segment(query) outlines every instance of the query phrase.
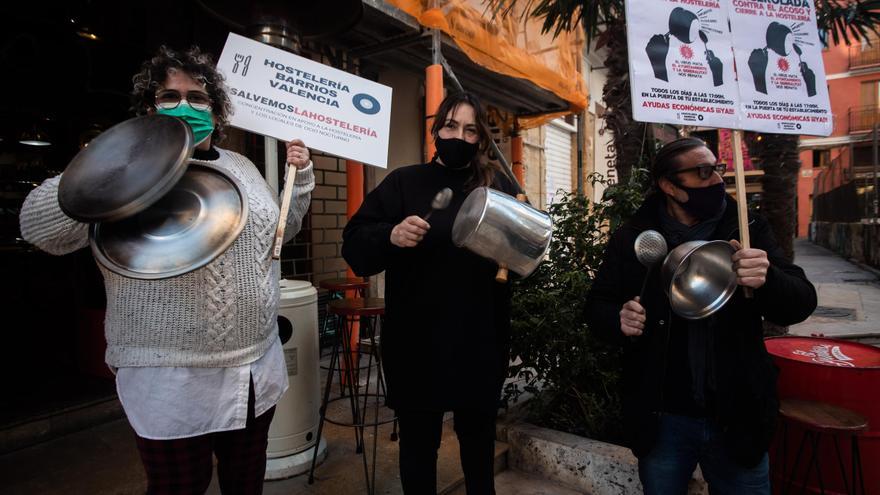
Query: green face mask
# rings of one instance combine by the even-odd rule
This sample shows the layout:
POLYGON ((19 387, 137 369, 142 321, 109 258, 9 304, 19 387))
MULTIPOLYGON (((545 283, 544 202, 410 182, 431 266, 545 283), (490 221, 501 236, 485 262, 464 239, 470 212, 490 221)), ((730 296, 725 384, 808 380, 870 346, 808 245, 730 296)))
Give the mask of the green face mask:
POLYGON ((200 144, 211 135, 214 130, 214 126, 211 112, 194 109, 187 104, 181 103, 176 108, 170 109, 156 108, 156 114, 166 115, 179 118, 186 122, 192 129, 196 145, 200 144))

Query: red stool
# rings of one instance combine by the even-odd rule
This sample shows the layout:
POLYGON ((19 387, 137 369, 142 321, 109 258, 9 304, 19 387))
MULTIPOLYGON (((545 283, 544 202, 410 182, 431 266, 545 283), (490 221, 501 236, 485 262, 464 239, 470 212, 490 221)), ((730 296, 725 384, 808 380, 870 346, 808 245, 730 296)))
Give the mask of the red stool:
POLYGON ((786 452, 782 454, 783 466, 783 479, 788 475, 788 482, 782 494, 788 493, 795 480, 801 455, 805 446, 809 442, 812 452, 802 479, 802 494, 806 489, 814 466, 821 494, 825 494, 825 490, 820 463, 818 457, 821 435, 828 435, 833 443, 836 453, 841 475, 846 493, 856 494, 860 492, 866 494, 858 444, 858 435, 868 429, 868 424, 866 419, 853 411, 837 406, 820 402, 792 399, 781 399, 780 404, 780 414, 783 420, 783 433, 782 448, 785 449, 789 424, 796 425, 803 429, 804 433, 790 474, 786 474, 786 452), (838 437, 849 437, 851 450, 850 483, 847 482, 847 476, 838 442, 838 437))
MULTIPOLYGON (((320 420, 315 444, 319 446, 325 421, 341 426, 353 427, 355 433, 356 451, 362 455, 368 495, 375 493, 375 476, 378 427, 383 424, 394 423, 391 441, 397 440, 397 418, 393 417, 379 420, 380 400, 386 397, 385 384, 379 349, 381 323, 385 313, 384 298, 362 298, 358 299, 337 299, 328 303, 328 312, 336 317, 337 325, 332 353, 320 411, 320 420), (351 410, 351 422, 329 417, 327 410, 330 403, 348 397, 351 410), (372 446, 372 469, 368 467, 367 453, 364 447, 364 432, 366 427, 373 427, 372 446), (345 375, 345 379, 340 381, 340 395, 331 399, 332 379, 336 372, 345 375), (361 322, 358 347, 354 350, 351 340, 354 324, 361 322), (374 399, 372 419, 367 417, 370 397, 374 399), (366 370, 366 380, 362 385, 360 380, 362 370, 366 370), (363 356, 369 357, 365 367, 360 365, 363 356), (375 384, 371 373, 374 367, 376 371, 375 384), (376 391, 370 392, 371 386, 376 391)), ((309 476, 309 484, 313 483, 317 456, 316 447, 309 476)))

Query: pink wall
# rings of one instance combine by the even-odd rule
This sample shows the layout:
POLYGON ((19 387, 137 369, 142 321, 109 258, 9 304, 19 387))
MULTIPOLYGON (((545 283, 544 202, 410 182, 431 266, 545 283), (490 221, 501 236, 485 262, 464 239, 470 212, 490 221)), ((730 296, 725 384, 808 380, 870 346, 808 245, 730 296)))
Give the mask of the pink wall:
POLYGON ((827 49, 823 51, 823 58, 826 74, 832 74, 846 72, 848 69, 848 59, 849 47, 844 44, 838 45, 831 44, 827 49))

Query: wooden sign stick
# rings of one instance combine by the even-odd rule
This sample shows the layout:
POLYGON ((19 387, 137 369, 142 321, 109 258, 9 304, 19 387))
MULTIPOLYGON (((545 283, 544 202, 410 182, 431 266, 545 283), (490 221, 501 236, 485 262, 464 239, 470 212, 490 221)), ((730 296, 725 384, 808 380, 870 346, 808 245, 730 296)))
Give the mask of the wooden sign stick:
MULTIPOLYGON (((734 166, 738 221, 740 236, 740 243, 743 249, 750 249, 750 241, 748 225, 747 200, 744 173, 742 146, 742 131, 738 130, 733 130, 732 135, 733 156, 734 166)), ((744 296, 747 298, 753 298, 753 292, 751 287, 743 287, 744 296)))
POLYGON ((297 168, 286 163, 287 171, 287 175, 282 195, 282 200, 278 224, 276 230, 272 258, 276 260, 280 259, 284 236, 290 204, 297 168))

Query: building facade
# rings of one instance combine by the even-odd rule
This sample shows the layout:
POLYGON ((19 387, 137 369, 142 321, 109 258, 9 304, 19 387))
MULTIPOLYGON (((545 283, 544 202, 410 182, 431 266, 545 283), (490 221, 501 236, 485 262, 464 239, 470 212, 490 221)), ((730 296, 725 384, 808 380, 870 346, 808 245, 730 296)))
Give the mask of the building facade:
POLYGON ((832 135, 828 137, 803 137, 800 143, 802 167, 798 183, 798 236, 808 235, 809 220, 855 222, 876 217, 873 207, 874 198, 873 128, 880 122, 880 43, 877 38, 848 46, 843 44, 827 48, 823 54, 834 122, 832 135))

